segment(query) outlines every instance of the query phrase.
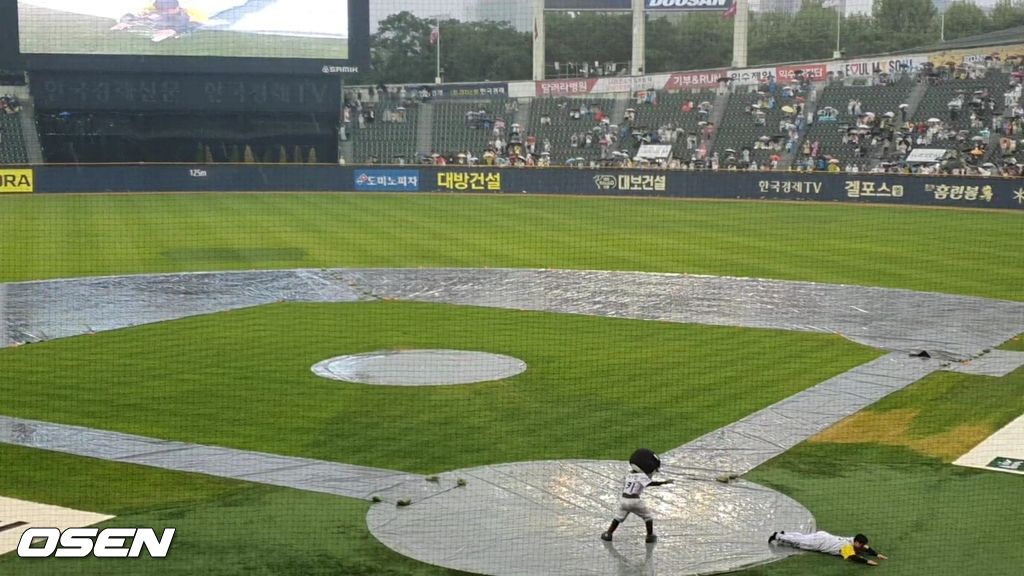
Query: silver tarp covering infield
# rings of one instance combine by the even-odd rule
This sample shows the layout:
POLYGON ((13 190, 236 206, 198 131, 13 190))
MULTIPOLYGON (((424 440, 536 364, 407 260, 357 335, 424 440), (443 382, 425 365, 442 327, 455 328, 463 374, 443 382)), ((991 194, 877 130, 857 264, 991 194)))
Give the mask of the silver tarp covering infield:
POLYGON ((405 473, 197 445, 0 417, 0 442, 362 498, 381 497, 367 519, 372 532, 389 547, 425 562, 489 574, 707 574, 770 561, 785 553, 769 548, 765 539, 774 529, 809 530, 815 527, 810 513, 785 496, 746 482, 722 484, 711 479, 722 472, 742 474, 845 417, 939 369, 998 375, 1020 366, 1022 356, 990 349, 1024 330, 1024 303, 892 289, 767 280, 649 273, 494 269, 338 269, 179 274, 77 279, 0 285, 0 347, 282 301, 346 302, 380 299, 432 302, 663 321, 832 333, 891 352, 663 454, 667 473, 681 478, 679 485, 652 490, 646 496, 655 507, 661 542, 651 548, 642 544, 642 525, 633 518, 620 528, 611 546, 597 538, 612 516, 625 462, 568 461, 503 464, 444 474, 435 482, 405 473), (910 357, 925 349, 931 358, 910 357))
MULTIPOLYGON (((450 488, 401 508, 385 502, 372 507, 366 522, 375 536, 397 552, 428 562, 475 573, 530 576, 556 574, 592 575, 645 574, 709 574, 772 561, 793 552, 768 546, 767 538, 775 529, 812 530, 814 517, 801 505, 780 493, 749 482, 720 483, 712 479, 678 479, 676 484, 646 490, 643 497, 656 516, 655 527, 660 539, 656 545, 645 545, 643 522, 632 515, 617 529, 613 543, 602 542, 597 536, 606 529, 616 507, 623 476, 629 469, 627 462, 599 461, 545 461, 487 466, 442 475, 439 481, 450 488), (467 481, 459 488, 458 477, 467 481)), ((400 497, 403 486, 391 493, 400 497)))

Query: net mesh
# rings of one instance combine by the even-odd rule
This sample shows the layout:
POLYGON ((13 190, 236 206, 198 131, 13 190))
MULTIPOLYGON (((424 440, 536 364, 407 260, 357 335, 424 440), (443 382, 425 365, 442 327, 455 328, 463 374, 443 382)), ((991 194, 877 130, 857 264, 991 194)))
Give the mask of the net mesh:
MULTIPOLYGON (((751 0, 750 64, 772 72, 748 83, 731 75, 733 21, 720 12, 648 16, 644 73, 695 83, 569 94, 561 88, 622 80, 632 65, 629 13, 548 11, 544 80, 514 94, 515 82, 532 78, 533 2, 381 1, 369 5, 373 66, 356 77, 223 74, 148 73, 29 69, 29 86, 0 87, 0 211, 0 571, 6 574, 700 574, 728 572, 785 576, 841 570, 844 555, 884 564, 887 574, 1017 574, 1022 563, 1019 474, 1024 473, 1024 269, 1019 265, 1021 131, 1018 44, 931 56, 878 70, 859 55, 914 48, 1014 24, 1020 3, 817 2, 751 0), (151 545, 138 561, 73 558, 39 563, 17 557, 54 553, 60 538, 39 531, 18 549, 27 528, 175 528, 166 559, 151 545), (637 447, 657 452, 662 467, 646 475, 629 465, 637 447), (907 175, 909 154, 919 148, 939 151, 925 174, 907 175), (664 165, 636 159, 642 145, 666 145, 664 165), (733 201, 637 198, 694 192, 733 201), (843 75, 826 65, 838 47, 851 60, 843 75), (140 192, 124 194, 21 194, 34 192, 140 192), (962 564, 945 552, 953 534, 962 564), (861 532, 872 548, 851 543, 861 532)), ((55 25, 45 33, 56 39, 70 29, 55 25)))

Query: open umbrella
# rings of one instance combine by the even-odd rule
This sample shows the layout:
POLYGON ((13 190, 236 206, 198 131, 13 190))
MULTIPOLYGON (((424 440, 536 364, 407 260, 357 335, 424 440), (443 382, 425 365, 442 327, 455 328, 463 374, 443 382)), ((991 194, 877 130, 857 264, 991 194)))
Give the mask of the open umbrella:
POLYGON ((766 135, 763 135, 759 137, 758 140, 762 142, 766 142, 770 140, 771 139, 770 137, 766 135))
POLYGON ((933 117, 927 120, 928 123, 940 123, 941 121, 940 119, 933 117))
POLYGON ((983 137, 979 136, 974 136, 973 138, 972 136, 972 141, 979 142, 981 142, 985 140, 983 137))
POLYGON ((894 113, 890 111, 883 114, 884 117, 890 118, 894 117, 894 113))
POLYGON ((794 114, 795 112, 795 108, 791 107, 793 106, 783 106, 781 109, 782 112, 788 114, 794 114))

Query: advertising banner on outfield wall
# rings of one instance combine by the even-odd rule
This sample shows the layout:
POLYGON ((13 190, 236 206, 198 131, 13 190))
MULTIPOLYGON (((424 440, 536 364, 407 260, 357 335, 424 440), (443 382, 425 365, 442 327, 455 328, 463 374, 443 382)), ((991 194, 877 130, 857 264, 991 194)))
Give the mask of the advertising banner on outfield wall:
POLYGON ((414 192, 419 191, 419 180, 420 176, 418 170, 384 169, 356 169, 353 175, 354 186, 356 191, 383 191, 414 192))
POLYGON ((593 170, 573 168, 497 168, 423 165, 414 169, 326 165, 304 166, 266 164, 262 165, 208 165, 202 168, 172 165, 90 166, 42 166, 35 169, 34 189, 36 193, 81 192, 229 192, 293 190, 297 191, 346 192, 355 190, 410 191, 414 186, 409 180, 414 174, 420 192, 467 192, 501 194, 535 194, 663 196, 667 197, 848 202, 1009 209, 1024 210, 1024 180, 1017 179, 940 176, 923 177, 889 174, 836 174, 780 172, 732 172, 640 170, 593 170), (364 184, 356 183, 365 174, 364 184))
POLYGON ((0 169, 0 194, 11 193, 30 193, 34 191, 34 173, 32 169, 0 169))

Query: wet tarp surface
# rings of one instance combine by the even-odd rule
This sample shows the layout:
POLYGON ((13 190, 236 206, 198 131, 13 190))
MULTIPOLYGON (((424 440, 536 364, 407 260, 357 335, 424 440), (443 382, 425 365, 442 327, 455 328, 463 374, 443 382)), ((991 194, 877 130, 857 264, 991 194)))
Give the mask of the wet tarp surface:
POLYGON ((312 367, 313 373, 325 378, 347 382, 391 386, 429 386, 465 384, 506 379, 521 373, 527 369, 526 362, 506 355, 464 350, 424 349, 420 350, 385 350, 337 357, 319 362, 312 367))
MULTIPOLYGON (((509 575, 568 574, 589 575, 714 573, 782 558, 792 550, 777 550, 767 544, 767 537, 776 529, 809 530, 814 526, 813 517, 803 506, 778 492, 744 481, 721 483, 709 478, 674 477, 676 484, 646 489, 642 498, 656 516, 655 527, 660 542, 647 546, 643 521, 633 515, 626 519, 609 544, 599 539, 617 508, 624 475, 630 470, 626 462, 580 460, 530 462, 487 466, 444 474, 438 480, 445 490, 401 507, 385 502, 371 508, 367 524, 376 537, 398 552, 425 561, 470 572, 509 575)), ((391 492, 401 498, 403 486, 391 492)))

